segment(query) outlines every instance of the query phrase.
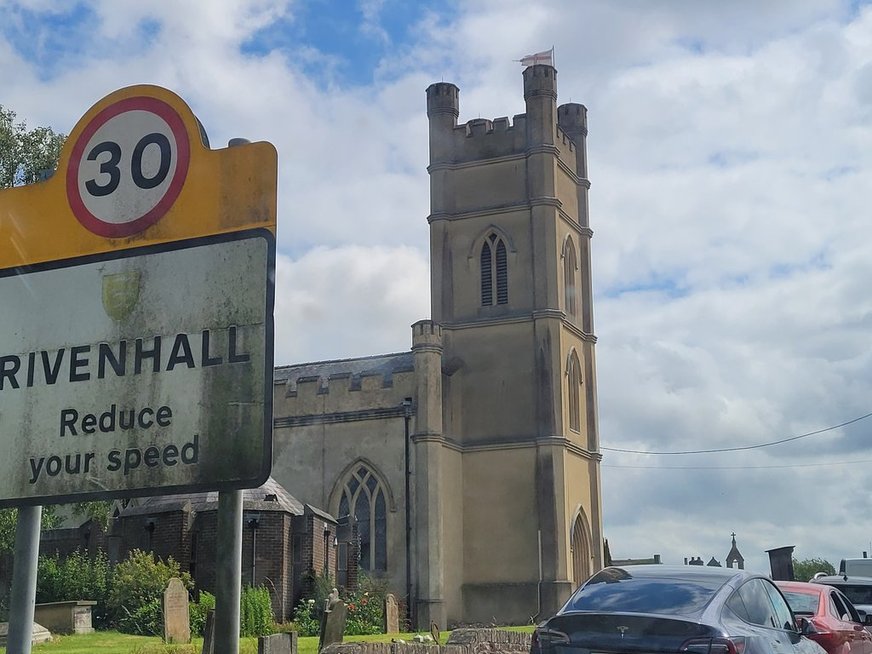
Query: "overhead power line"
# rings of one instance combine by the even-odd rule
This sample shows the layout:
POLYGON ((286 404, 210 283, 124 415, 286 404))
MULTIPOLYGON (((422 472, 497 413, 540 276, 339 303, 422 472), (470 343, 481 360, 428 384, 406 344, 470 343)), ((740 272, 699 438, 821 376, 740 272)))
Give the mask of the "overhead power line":
POLYGON ((601 464, 601 467, 614 468, 660 470, 753 470, 797 468, 805 468, 848 465, 872 463, 872 459, 866 459, 864 460, 858 460, 831 462, 825 462, 802 464, 784 464, 774 465, 752 466, 732 465, 734 466, 674 466, 670 465, 662 466, 628 465, 623 465, 601 464))
POLYGON ((740 451, 756 449, 777 445, 816 435, 830 431, 858 422, 867 418, 872 417, 872 412, 866 414, 839 424, 790 437, 774 441, 759 444, 724 448, 703 449, 699 450, 667 451, 650 451, 620 448, 602 447, 599 449, 616 452, 629 453, 648 455, 683 455, 717 453, 740 451))

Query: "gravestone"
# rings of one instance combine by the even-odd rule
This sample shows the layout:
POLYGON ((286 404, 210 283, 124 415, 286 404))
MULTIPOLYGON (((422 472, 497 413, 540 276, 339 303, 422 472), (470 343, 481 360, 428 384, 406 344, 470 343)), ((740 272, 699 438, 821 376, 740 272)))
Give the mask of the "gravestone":
POLYGON ((189 615, 188 592, 181 579, 174 577, 169 580, 163 596, 163 610, 164 642, 169 643, 189 643, 191 639, 189 615))
POLYGON ((214 609, 208 609, 207 611, 204 630, 204 640, 201 654, 214 654, 214 609))
POLYGON ((399 633, 399 610, 397 600, 393 594, 387 593, 384 599, 384 633, 390 634, 395 633, 399 633))
POLYGON ((297 632, 281 633, 258 637, 258 654, 296 654, 297 650, 297 632))
POLYGON ((331 644, 338 643, 342 643, 347 619, 347 609, 345 603, 341 600, 336 599, 329 602, 322 618, 321 628, 319 642, 319 651, 331 644))

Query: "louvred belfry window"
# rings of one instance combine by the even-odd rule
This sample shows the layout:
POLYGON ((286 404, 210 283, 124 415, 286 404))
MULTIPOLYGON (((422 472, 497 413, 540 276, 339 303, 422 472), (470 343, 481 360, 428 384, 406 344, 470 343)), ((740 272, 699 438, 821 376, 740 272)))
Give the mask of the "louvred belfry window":
POLYGON ((507 250, 503 239, 492 233, 488 237, 482 246, 480 259, 481 269, 481 306, 501 305, 508 304, 508 269, 507 250))
POLYGON ((573 317, 577 317, 578 313, 576 275, 577 277, 577 259, 574 245, 571 239, 566 242, 564 254, 564 281, 565 303, 566 313, 573 317))

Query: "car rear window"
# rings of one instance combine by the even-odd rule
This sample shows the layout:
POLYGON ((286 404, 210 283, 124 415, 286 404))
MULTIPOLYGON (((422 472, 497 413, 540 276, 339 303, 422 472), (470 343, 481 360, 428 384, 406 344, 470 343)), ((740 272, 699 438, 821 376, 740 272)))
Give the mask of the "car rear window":
POLYGON ((830 583, 826 584, 832 586, 839 590, 854 604, 867 605, 872 604, 872 585, 854 585, 849 583, 845 584, 830 583))
POLYGON ((795 613, 816 614, 819 603, 819 594, 812 595, 804 593, 788 591, 783 589, 782 590, 793 612, 795 613))
POLYGON ((583 611, 607 611, 685 615, 700 612, 709 602, 724 582, 724 578, 716 579, 704 577, 690 579, 665 577, 635 577, 629 576, 618 578, 608 569, 597 574, 571 598, 566 610, 583 611))

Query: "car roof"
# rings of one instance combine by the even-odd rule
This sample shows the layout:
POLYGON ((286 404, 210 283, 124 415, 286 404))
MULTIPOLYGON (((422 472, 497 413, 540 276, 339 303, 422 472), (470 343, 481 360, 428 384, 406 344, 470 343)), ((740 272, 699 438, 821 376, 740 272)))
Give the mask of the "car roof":
POLYGON ((662 578, 685 579, 699 579, 706 578, 712 580, 720 580, 723 584, 732 579, 742 579, 762 576, 740 569, 703 566, 681 565, 644 564, 640 565, 610 566, 597 574, 607 573, 611 570, 618 576, 626 576, 634 578, 662 578))
POLYGON ((830 585, 842 585, 846 584, 861 585, 872 585, 872 577, 838 575, 827 575, 813 579, 810 583, 830 585))
POLYGON ((808 582, 796 581, 782 581, 778 580, 774 583, 783 590, 810 594, 820 594, 828 591, 827 585, 818 583, 816 584, 808 582))

